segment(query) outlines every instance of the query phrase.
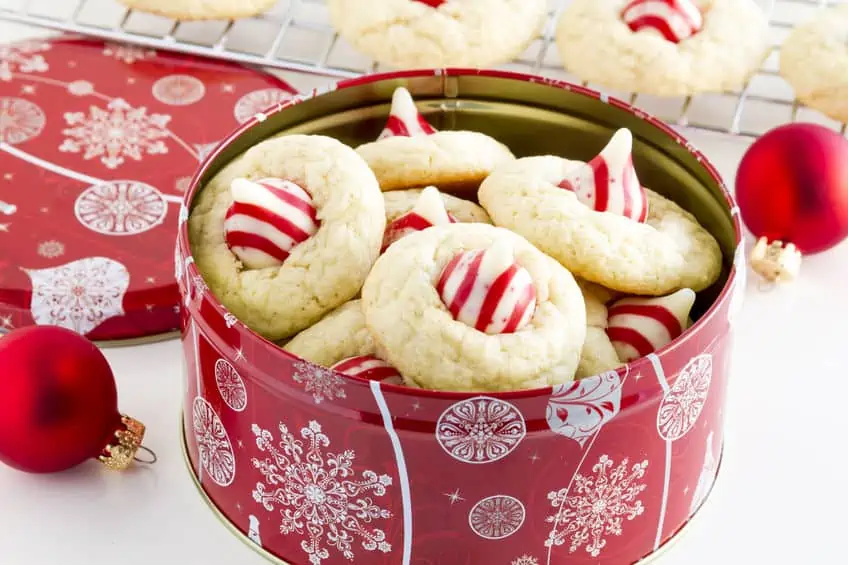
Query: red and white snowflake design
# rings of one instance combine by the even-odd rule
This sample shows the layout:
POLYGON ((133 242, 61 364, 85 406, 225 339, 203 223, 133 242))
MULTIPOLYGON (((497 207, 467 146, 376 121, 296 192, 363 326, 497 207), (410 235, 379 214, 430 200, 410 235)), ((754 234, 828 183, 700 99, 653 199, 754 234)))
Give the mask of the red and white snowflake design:
POLYGON ((65 252, 65 247, 63 243, 55 240, 50 240, 39 243, 37 252, 39 256, 52 259, 62 256, 65 252))
POLYGON ((436 438, 443 449, 454 459, 471 464, 482 464, 494 462, 507 456, 515 449, 525 436, 526 428, 524 418, 518 409, 510 403, 489 397, 477 397, 456 403, 447 409, 440 417, 436 426, 436 438))
POLYGON ((109 57, 122 61, 127 64, 132 64, 136 62, 153 58, 157 55, 155 50, 119 43, 106 43, 103 49, 103 55, 109 57))
POLYGON ((53 268, 33 270, 25 270, 32 283, 31 313, 36 324, 60 326, 84 335, 109 319, 123 314, 123 299, 129 285, 129 273, 123 264, 108 258, 92 257, 79 260, 53 268))
POLYGON ((506 538, 518 531, 525 521, 526 513, 524 505, 516 498, 505 495, 495 495, 483 499, 474 505, 469 514, 469 524, 473 532, 482 538, 492 540, 498 540, 506 538))
POLYGON ((42 54, 50 49, 50 43, 36 41, 31 41, 8 45, 0 45, 0 81, 11 81, 14 72, 29 73, 45 72, 49 70, 49 66, 42 54))
POLYGON ((344 379, 336 373, 326 368, 303 361, 298 361, 293 364, 294 370, 292 376, 293 380, 299 384, 305 385, 304 389, 308 393, 312 393, 315 404, 321 404, 324 400, 345 399, 346 395, 344 388, 344 379))
POLYGON ((511 562, 510 565, 539 565, 539 561, 535 557, 525 554, 518 557, 511 562))
POLYGON ((546 518, 546 522, 554 524, 545 543, 546 547, 560 546, 570 541, 569 553, 573 553, 585 546, 585 551, 596 558, 607 544, 606 537, 610 535, 621 536, 623 519, 632 520, 644 513, 644 507, 638 497, 647 487, 641 480, 645 475, 648 460, 630 466, 628 458, 624 458, 616 467, 608 455, 602 455, 593 468, 593 476, 575 475, 572 487, 549 492, 548 499, 556 512, 546 518))
POLYGON ((165 219, 167 212, 167 205, 161 193, 155 188, 144 183, 132 181, 114 181, 90 187, 81 193, 75 203, 75 214, 80 223, 92 231, 106 235, 116 236, 135 235, 145 232, 161 224, 165 219))
MULTIPOLYGON (((371 526, 375 521, 391 519, 391 512, 377 505, 373 499, 387 494, 387 487, 392 486, 392 477, 365 469, 355 469, 353 463, 356 457, 355 451, 349 449, 339 453, 325 453, 324 448, 330 447, 330 440, 318 422, 310 421, 308 425, 300 430, 301 441, 283 423, 279 424, 280 439, 276 441, 271 433, 254 424, 252 428, 259 450, 269 455, 263 459, 252 458, 252 464, 262 475, 263 481, 257 483, 253 493, 253 499, 269 512, 277 510, 282 519, 278 530, 285 535, 297 534, 303 537, 301 547, 308 556, 310 565, 319 565, 330 557, 329 549, 334 548, 346 559, 353 562, 355 557, 353 543, 359 540, 361 549, 370 552, 390 553, 393 547, 387 542, 384 530, 371 526)), ((367 558, 356 561, 368 562, 367 558)))
POLYGON ((204 83, 195 77, 183 74, 175 74, 161 78, 154 83, 152 89, 153 97, 160 102, 167 105, 176 106, 186 106, 191 105, 199 101, 204 97, 206 90, 204 83))
POLYGON ((46 121, 45 114, 39 106, 25 99, 9 97, 0 97, 0 141, 13 145, 22 143, 36 137, 43 131, 46 121))
POLYGON ((72 153, 82 153, 85 160, 97 158, 109 169, 115 169, 125 162, 126 157, 139 162, 145 154, 150 155, 165 154, 169 149, 163 140, 169 135, 167 126, 172 117, 162 114, 148 114, 145 107, 132 108, 125 100, 118 98, 109 102, 106 109, 91 106, 88 114, 81 112, 65 112, 65 119, 70 128, 63 130, 63 134, 67 137, 60 147, 60 151, 72 153))
POLYGON ((682 437, 691 430, 701 413, 709 391, 712 377, 712 357, 709 353, 696 356, 690 360, 680 373, 675 382, 663 399, 660 405, 657 416, 657 428, 660 435, 663 439, 674 441, 682 437))
POLYGON ((194 432, 201 465, 212 481, 223 487, 228 486, 233 482, 236 472, 234 453, 227 432, 218 416, 209 402, 201 397, 196 397, 193 403, 192 415, 194 432))
POLYGON ((86 96, 94 93, 95 91, 94 85, 90 82, 85 80, 77 80, 68 84, 67 89, 69 93, 75 96, 86 96))
POLYGON ((268 109, 272 106, 290 100, 292 96, 289 92, 276 88, 271 88, 253 91, 241 97, 237 102, 234 109, 234 116, 239 123, 244 123, 258 113, 268 109))
POLYGON ((237 412, 243 411, 246 407, 247 403, 247 392, 243 381, 237 370, 227 361, 223 359, 220 359, 216 362, 214 371, 216 384, 219 392, 225 403, 233 410, 237 412))

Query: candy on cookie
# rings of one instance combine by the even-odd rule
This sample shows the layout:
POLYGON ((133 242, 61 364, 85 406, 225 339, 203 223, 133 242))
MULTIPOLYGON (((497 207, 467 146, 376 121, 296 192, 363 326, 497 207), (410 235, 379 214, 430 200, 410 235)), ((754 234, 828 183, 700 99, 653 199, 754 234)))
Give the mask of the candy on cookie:
POLYGON ((399 370, 407 380, 429 389, 456 391, 504 391, 539 387, 573 380, 586 334, 586 309, 580 289, 569 272, 517 234, 490 225, 457 223, 413 233, 393 244, 377 261, 362 290, 362 311, 381 358, 399 370))
MULTIPOLYGON (((473 223, 477 222, 491 224, 491 220, 483 208, 473 202, 439 191, 438 193, 449 216, 462 223, 473 223)), ((387 192, 383 193, 387 220, 389 224, 412 209, 418 202, 425 189, 410 189, 387 192)))
POLYGON ((489 67, 508 62, 523 52, 542 31, 547 13, 547 0, 328 0, 330 20, 341 36, 355 48, 382 64, 398 68, 489 67))
POLYGON ((514 160, 514 156, 508 148, 494 139, 481 133, 468 131, 438 131, 430 125, 420 113, 407 89, 400 86, 394 91, 388 122, 376 141, 359 146, 357 150, 374 172, 383 191, 390 191, 424 187, 432 185, 444 190, 465 191, 476 190, 482 180, 499 165, 514 160))
POLYGON ((275 341, 290 337, 318 321, 327 313, 356 296, 379 253, 386 223, 384 202, 374 174, 356 152, 335 139, 314 135, 288 135, 261 142, 233 161, 208 182, 199 194, 188 221, 190 244, 197 267, 210 289, 229 311, 262 336, 275 341))
POLYGON ((682 96, 705 92, 724 92, 740 87, 756 72, 770 51, 768 18, 755 0, 573 0, 566 8, 558 24, 556 38, 563 65, 582 80, 618 90, 663 96, 682 96))
MULTIPOLYGON (((722 255, 717 241, 692 215, 673 202, 645 188, 648 216, 640 223, 641 212, 636 218, 623 215, 624 208, 599 211, 583 202, 573 190, 561 188, 566 180, 572 182, 587 170, 586 163, 550 156, 522 158, 499 168, 482 183, 477 197, 495 224, 521 234, 541 250, 557 260, 576 276, 616 291, 638 295, 658 296, 686 287, 699 291, 711 286, 721 274, 722 255)), ((623 190, 625 184, 612 182, 611 175, 606 186, 607 191, 623 190)), ((610 200, 626 201, 622 195, 611 195, 610 200)))
POLYGON ((436 225, 446 225, 458 221, 449 214, 444 203, 436 187, 428 187, 422 191, 417 201, 412 209, 393 220, 387 225, 383 240, 382 251, 388 248, 391 244, 405 236, 416 231, 420 231, 436 225))
POLYGON ((613 303, 609 308, 606 332, 619 356, 624 362, 629 362, 649 354, 665 346, 681 335, 689 324, 689 316, 696 297, 695 292, 687 287, 667 296, 655 298, 624 298, 613 303))
POLYGON ((396 369, 384 361, 372 355, 363 355, 342 360, 332 366, 331 368, 343 374, 381 382, 387 384, 403 385, 404 383, 402 376, 396 369))

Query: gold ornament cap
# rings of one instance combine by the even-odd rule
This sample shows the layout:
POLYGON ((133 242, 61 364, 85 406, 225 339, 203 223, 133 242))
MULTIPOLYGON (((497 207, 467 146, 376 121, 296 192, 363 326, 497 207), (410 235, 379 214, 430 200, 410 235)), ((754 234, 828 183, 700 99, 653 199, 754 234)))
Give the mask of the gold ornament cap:
POLYGON ((802 257, 801 253, 794 244, 777 240, 769 243, 766 237, 760 237, 752 250, 750 256, 750 264, 753 271, 770 283, 794 281, 800 269, 802 257))
POLYGON ((139 450, 143 448, 142 444, 146 428, 141 422, 125 415, 121 415, 122 426, 114 432, 114 439, 105 447, 98 460, 111 470, 122 471, 130 467, 134 461, 138 460, 136 456, 139 450))

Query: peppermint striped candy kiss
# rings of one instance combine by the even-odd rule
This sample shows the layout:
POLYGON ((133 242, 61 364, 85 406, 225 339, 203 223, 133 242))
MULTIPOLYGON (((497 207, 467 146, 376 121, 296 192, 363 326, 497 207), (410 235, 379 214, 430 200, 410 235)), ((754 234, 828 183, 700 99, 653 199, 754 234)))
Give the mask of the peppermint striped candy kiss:
POLYGON ((233 203, 227 212, 224 224, 226 243, 247 269, 257 269, 281 266, 293 248, 305 241, 317 232, 320 223, 317 217, 317 211, 309 194, 301 187, 289 181, 276 178, 265 178, 255 181, 239 178, 233 181, 231 187, 233 203))
POLYGON ((655 298, 627 298, 616 301, 609 307, 607 333, 622 362, 629 362, 649 354, 663 347, 681 335, 688 325, 688 319, 697 294, 693 290, 685 288, 667 296, 655 298))
POLYGON ((582 164, 569 173, 567 177, 559 183, 560 187, 575 193, 579 201, 598 212, 608 212, 624 216, 640 223, 645 223, 648 213, 647 196, 638 179, 632 159, 632 135, 628 129, 620 129, 613 136, 602 152, 587 164, 582 164))
POLYGON ((431 135, 438 132, 424 118, 418 110, 409 91, 405 88, 399 86, 393 93, 391 109, 386 126, 379 136, 378 140, 397 136, 408 137, 431 135))
POLYGON ((528 271, 515 262, 511 247, 503 242, 497 242, 487 249, 465 251, 458 254, 449 262, 440 275, 436 289, 454 319, 488 334, 513 333, 525 327, 533 316, 536 305, 536 290, 528 271))
POLYGON ((393 384, 400 385, 404 384, 402 377, 396 369, 387 363, 376 357, 367 355, 348 358, 335 364, 330 368, 348 376, 355 376, 370 380, 374 380, 389 384, 393 384))
POLYGON ((382 251, 386 250, 390 245, 408 234, 426 229, 433 226, 456 223, 456 219, 447 212, 443 201, 437 188, 432 186, 424 189, 420 195, 414 207, 408 212, 395 219, 386 229, 383 240, 382 251))
POLYGON ((414 0, 416 1, 427 5, 433 8, 436 8, 445 3, 446 3, 447 0, 414 0))
POLYGON ((633 0, 622 10, 621 17, 632 31, 650 30, 659 33, 667 40, 676 44, 698 33, 703 27, 703 16, 697 5, 690 0, 633 0))

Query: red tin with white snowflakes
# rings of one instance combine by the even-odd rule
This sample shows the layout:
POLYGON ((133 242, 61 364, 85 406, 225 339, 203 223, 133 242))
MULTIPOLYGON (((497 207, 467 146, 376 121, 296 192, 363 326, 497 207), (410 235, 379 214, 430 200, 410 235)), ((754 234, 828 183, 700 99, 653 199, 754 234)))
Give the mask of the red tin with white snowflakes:
POLYGON ((251 332, 217 301, 203 282, 191 258, 185 222, 180 227, 177 264, 184 305, 182 324, 186 366, 184 431, 189 465, 206 499, 264 556, 295 565, 337 565, 354 562, 381 565, 621 565, 647 560, 672 539, 704 503, 717 473, 723 445, 723 407, 730 368, 732 327, 746 286, 738 213, 714 168, 686 140, 657 120, 624 103, 574 85, 542 78, 492 71, 441 70, 401 72, 346 81, 329 90, 298 97, 247 122, 203 164, 187 197, 188 206, 205 181, 235 156, 266 137, 291 129, 334 136, 352 145, 376 138, 384 123, 392 91, 403 84, 413 93, 427 119, 439 129, 473 129, 495 136, 522 155, 553 153, 588 160, 617 127, 629 127, 636 141, 634 161, 644 184, 684 203, 718 239, 726 257, 722 281, 698 296, 694 325, 670 345, 619 370, 550 388, 497 394, 444 393, 411 389, 347 376, 298 360, 251 332))
POLYGON ((237 125, 265 107, 289 98, 292 90, 276 78, 237 66, 128 46, 71 38, 0 45, 0 310, 0 332, 32 324, 64 326, 96 340, 118 341, 165 334, 179 328, 179 297, 172 264, 179 205, 199 162, 237 125))

